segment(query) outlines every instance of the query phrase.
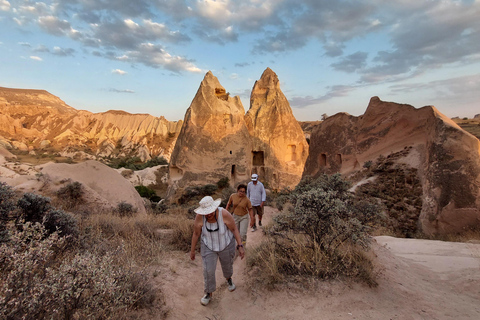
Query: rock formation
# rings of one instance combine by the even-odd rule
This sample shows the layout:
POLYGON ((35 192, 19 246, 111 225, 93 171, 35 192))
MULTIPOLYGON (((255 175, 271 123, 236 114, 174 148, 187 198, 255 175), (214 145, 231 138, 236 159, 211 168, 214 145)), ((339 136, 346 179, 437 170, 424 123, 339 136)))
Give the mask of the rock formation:
POLYGON ((300 181, 308 154, 308 145, 303 131, 293 115, 290 105, 280 88, 280 84, 277 75, 268 67, 259 80, 255 82, 250 99, 250 108, 245 116, 245 121, 252 137, 253 147, 252 151, 253 159, 253 166, 252 171, 259 174, 261 180, 268 182, 269 186, 275 189, 286 187, 294 187, 300 181))
POLYGON ((286 187, 293 187, 300 181, 304 164, 308 154, 308 145, 302 130, 295 118, 287 100, 280 89, 278 77, 271 69, 267 68, 260 79, 255 84, 252 91, 250 109, 246 114, 239 97, 230 97, 214 75, 209 71, 201 84, 195 97, 186 113, 183 126, 172 154, 170 166, 170 182, 173 186, 169 193, 170 198, 175 190, 190 185, 216 183, 220 178, 228 177, 232 186, 242 182, 249 182, 251 173, 258 173, 262 182, 275 189, 286 187))
POLYGON ((147 114, 131 114, 121 111, 110 111, 95 114, 87 111, 79 111, 67 105, 57 97, 43 90, 29 90, 0 88, 0 139, 0 144, 6 148, 19 149, 25 151, 51 148, 65 156, 90 158, 81 154, 93 154, 99 157, 120 156, 138 156, 144 161, 156 156, 162 156, 169 159, 171 153, 182 124, 181 120, 177 122, 168 121, 163 117, 158 118, 147 114))
POLYGON ((182 128, 171 156, 170 165, 170 178, 173 189, 182 188, 188 185, 203 185, 209 183, 215 183, 222 178, 228 177, 232 184, 249 179, 251 164, 251 142, 244 118, 245 111, 239 96, 231 97, 220 84, 218 79, 209 71, 205 76, 190 106, 186 112, 182 128))
POLYGON ((409 105, 381 101, 378 97, 373 97, 364 115, 357 117, 341 113, 328 118, 314 129, 311 135, 309 156, 305 165, 304 175, 314 176, 323 173, 339 172, 343 174, 347 174, 360 170, 367 161, 374 161, 381 155, 385 156, 404 150, 409 150, 404 157, 396 161, 417 169, 423 191, 421 212, 419 218, 419 225, 422 231, 428 234, 460 232, 467 227, 480 225, 480 141, 462 129, 432 106, 417 109, 409 105))

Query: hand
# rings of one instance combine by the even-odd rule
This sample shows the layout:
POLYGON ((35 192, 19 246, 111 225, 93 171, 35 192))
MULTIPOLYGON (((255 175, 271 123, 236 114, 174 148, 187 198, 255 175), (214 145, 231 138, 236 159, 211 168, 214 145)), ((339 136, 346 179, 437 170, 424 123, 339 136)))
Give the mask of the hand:
POLYGON ((191 251, 190 254, 190 258, 192 261, 195 260, 195 251, 191 251))
POLYGON ((241 247, 237 250, 239 251, 239 256, 240 254, 241 259, 243 259, 245 255, 245 252, 243 247, 241 247))

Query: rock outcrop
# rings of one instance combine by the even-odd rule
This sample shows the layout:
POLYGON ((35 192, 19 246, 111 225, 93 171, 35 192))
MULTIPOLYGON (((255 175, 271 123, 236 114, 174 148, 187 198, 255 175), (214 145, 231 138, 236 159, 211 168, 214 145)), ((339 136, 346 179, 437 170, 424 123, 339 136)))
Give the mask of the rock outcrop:
POLYGON ((294 116, 288 101, 281 90, 278 76, 268 67, 259 80, 255 82, 250 99, 250 108, 245 116, 245 120, 251 136, 253 144, 252 154, 253 156, 252 171, 259 174, 262 181, 266 181, 271 188, 278 189, 285 187, 294 188, 300 181, 308 154, 308 145, 304 133, 294 116))
POLYGON ((170 162, 170 182, 172 186, 171 194, 174 189, 182 188, 188 185, 203 185, 209 183, 215 183, 222 178, 228 177, 232 183, 249 179, 251 164, 251 152, 252 148, 249 133, 244 120, 245 111, 239 96, 231 97, 220 84, 218 79, 209 71, 205 76, 190 106, 186 112, 183 124, 172 154, 170 162))
POLYGON ((121 156, 138 156, 144 161, 157 156, 162 156, 169 159, 183 121, 171 122, 162 117, 156 117, 146 114, 131 114, 121 111, 110 111, 95 114, 87 111, 77 110, 67 105, 57 97, 43 90, 8 89, 0 87, 0 135, 3 139, 2 145, 26 151, 51 148, 65 156, 85 158, 82 154, 92 154, 98 157, 121 156))
POLYGON ((409 150, 398 162, 417 169, 423 191, 421 212, 418 219, 420 229, 427 234, 460 232, 469 227, 478 226, 480 221, 480 141, 462 129, 432 106, 417 109, 409 105, 381 101, 378 97, 373 97, 364 115, 357 117, 342 113, 329 117, 312 131, 310 143, 310 153, 305 166, 304 174, 313 176, 323 173, 339 172, 346 175, 359 170, 369 161, 375 161, 378 157, 409 150))

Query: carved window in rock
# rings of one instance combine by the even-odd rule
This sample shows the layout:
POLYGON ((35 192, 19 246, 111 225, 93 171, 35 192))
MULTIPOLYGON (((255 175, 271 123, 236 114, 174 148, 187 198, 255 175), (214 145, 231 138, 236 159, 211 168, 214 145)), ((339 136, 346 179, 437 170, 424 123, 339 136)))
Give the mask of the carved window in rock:
POLYGON ((323 167, 327 166, 327 155, 325 154, 320 154, 319 157, 319 164, 322 168, 323 167))
POLYGON ((296 145, 288 145, 287 148, 287 152, 286 159, 287 163, 289 161, 296 161, 296 145))
POLYGON ((236 165, 232 165, 231 172, 231 176, 234 177, 236 172, 236 165))
POLYGON ((253 159, 252 160, 253 166, 264 166, 264 152, 262 151, 252 151, 252 155, 253 159))
POLYGON ((342 155, 340 154, 336 154, 335 160, 337 164, 342 165, 342 155))

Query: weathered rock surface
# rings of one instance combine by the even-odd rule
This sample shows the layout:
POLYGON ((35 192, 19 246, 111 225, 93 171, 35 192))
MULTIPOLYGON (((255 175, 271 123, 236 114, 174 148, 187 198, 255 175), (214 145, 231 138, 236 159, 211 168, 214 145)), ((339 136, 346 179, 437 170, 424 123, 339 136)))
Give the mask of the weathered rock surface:
POLYGON ((62 186, 62 180, 65 184, 66 179, 70 182, 78 181, 87 189, 85 193, 88 197, 88 202, 92 204, 97 204, 106 209, 115 209, 119 203, 124 202, 131 204, 140 213, 145 214, 146 212, 143 200, 130 182, 125 179, 122 175, 115 170, 97 161, 89 160, 78 164, 50 163, 44 166, 40 172, 45 176, 47 181, 51 182, 51 188, 54 185, 62 186))
POLYGON ((7 143, 14 148, 26 151, 36 149, 43 149, 52 147, 64 155, 76 155, 81 158, 82 152, 102 157, 112 156, 116 150, 115 156, 138 156, 144 161, 156 156, 162 156, 169 159, 183 121, 174 122, 168 121, 163 117, 158 118, 147 114, 131 114, 121 111, 110 111, 95 114, 87 111, 77 110, 67 105, 57 97, 43 90, 8 89, 0 87, 0 135, 5 147, 7 143))
POLYGON ((308 154, 308 145, 304 133, 294 116, 288 101, 281 90, 278 76, 268 67, 259 80, 255 82, 250 99, 250 108, 245 116, 245 120, 253 141, 253 166, 252 171, 259 174, 261 180, 268 182, 269 186, 275 189, 279 189, 283 187, 294 187, 300 181, 308 154))
POLYGON ((423 187, 422 206, 419 221, 422 231, 428 234, 460 232, 467 227, 478 226, 480 222, 480 141, 462 129, 432 106, 417 109, 409 105, 381 101, 378 97, 373 97, 364 115, 356 117, 344 113, 340 113, 328 118, 314 129, 311 135, 309 156, 305 165, 304 175, 339 172, 343 174, 348 174, 361 169, 367 161, 374 161, 381 155, 385 156, 404 150, 410 150, 405 157, 396 161, 417 169, 423 187))
POLYGON ((239 96, 231 97, 220 84, 218 79, 209 71, 205 76, 191 104, 186 113, 181 131, 176 142, 170 161, 170 182, 173 190, 190 185, 203 185, 209 183, 215 183, 222 178, 228 177, 232 183, 249 179, 251 164, 251 142, 244 118, 245 111, 239 96))

